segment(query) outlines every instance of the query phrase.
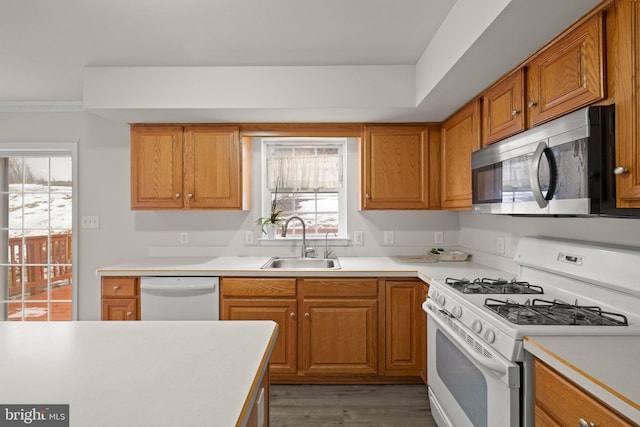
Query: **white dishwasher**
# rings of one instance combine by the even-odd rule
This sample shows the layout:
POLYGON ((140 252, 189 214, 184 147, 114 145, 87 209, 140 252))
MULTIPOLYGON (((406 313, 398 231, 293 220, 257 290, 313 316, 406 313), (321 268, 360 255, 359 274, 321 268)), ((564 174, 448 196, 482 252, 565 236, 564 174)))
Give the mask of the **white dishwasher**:
POLYGON ((142 277, 140 282, 141 298, 141 320, 219 320, 219 277, 142 277))

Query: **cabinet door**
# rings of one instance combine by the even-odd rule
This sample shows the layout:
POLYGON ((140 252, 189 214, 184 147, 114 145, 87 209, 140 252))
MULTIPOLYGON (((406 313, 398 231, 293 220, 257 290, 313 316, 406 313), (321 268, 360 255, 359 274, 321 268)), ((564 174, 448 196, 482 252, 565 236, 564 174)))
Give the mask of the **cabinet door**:
POLYGON ((403 281, 387 280, 385 284, 385 375, 420 376, 422 352, 422 344, 426 336, 422 337, 422 320, 424 313, 421 309, 423 298, 422 282, 412 281, 403 281))
POLYGON ((102 298, 102 313, 101 320, 137 320, 138 316, 137 307, 138 298, 102 298))
POLYGON ((378 320, 377 299, 345 299, 304 300, 303 305, 304 318, 302 320, 302 355, 303 372, 307 374, 377 374, 378 336, 378 320))
POLYGON ((277 323, 279 327, 279 333, 270 361, 270 373, 275 374, 295 374, 297 370, 297 303, 296 299, 241 299, 223 298, 221 310, 223 320, 271 320, 277 323))
POLYGON ((474 100, 445 121, 442 127, 442 185, 441 200, 443 209, 471 209, 472 200, 471 153, 480 148, 480 134, 479 130, 480 120, 480 100, 474 100))
POLYGON ((524 112, 525 114, 524 103, 525 96, 524 91, 524 69, 520 68, 515 72, 488 89, 482 96, 482 120, 483 124, 482 133, 483 137, 482 139, 483 147, 487 145, 522 131, 525 129, 524 112))
POLYGON ((604 73, 604 56, 603 15, 598 13, 562 38, 552 44, 529 63, 527 72, 528 78, 528 126, 531 127, 604 98, 605 94, 604 73))
POLYGON ((239 128, 234 126, 210 126, 194 126, 186 127, 184 133, 184 165, 185 205, 192 209, 211 208, 230 209, 242 209, 242 178, 241 151, 239 133, 239 128))
POLYGON ((640 208, 640 119, 640 54, 640 1, 618 1, 616 5, 617 12, 616 39, 608 47, 614 55, 615 66, 609 78, 615 88, 616 116, 616 165, 627 169, 629 171, 616 177, 616 190, 618 207, 625 208, 640 208))
POLYGON ((534 397, 536 409, 535 426, 555 425, 549 419, 555 421, 558 425, 571 426, 580 426, 579 420, 585 420, 588 425, 603 426, 629 426, 636 425, 616 412, 560 374, 556 371, 538 360, 534 358, 534 397), (543 417, 538 414, 544 412, 543 417))
POLYGON ((131 209, 168 209, 183 208, 183 178, 182 127, 164 126, 131 126, 131 209))
POLYGON ((360 205, 361 209, 430 209, 429 190, 430 159, 429 146, 429 132, 427 127, 421 126, 366 126, 364 132, 364 140, 361 145, 361 186, 360 205))

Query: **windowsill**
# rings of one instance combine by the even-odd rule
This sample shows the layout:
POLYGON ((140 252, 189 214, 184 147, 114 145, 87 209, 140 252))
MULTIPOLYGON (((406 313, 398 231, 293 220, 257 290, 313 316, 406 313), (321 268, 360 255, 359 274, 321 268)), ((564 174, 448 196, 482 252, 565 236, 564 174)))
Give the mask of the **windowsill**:
MULTIPOLYGON (((283 238, 279 236, 273 239, 266 238, 259 238, 258 242, 260 246, 288 246, 291 244, 299 244, 302 240, 302 236, 296 236, 287 237, 283 238)), ((347 247, 351 240, 348 236, 342 236, 334 237, 330 236, 327 240, 330 247, 341 246, 347 247)), ((307 244, 314 245, 318 244, 323 245, 325 244, 325 236, 306 236, 307 244)))

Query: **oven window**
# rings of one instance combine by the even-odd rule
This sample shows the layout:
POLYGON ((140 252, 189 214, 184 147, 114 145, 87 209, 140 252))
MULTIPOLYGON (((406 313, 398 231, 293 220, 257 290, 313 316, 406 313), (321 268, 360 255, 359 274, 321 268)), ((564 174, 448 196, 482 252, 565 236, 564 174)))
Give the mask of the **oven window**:
POLYGON ((438 329, 436 333, 436 369, 439 377, 453 396, 472 424, 477 427, 486 427, 488 412, 487 398, 488 394, 487 383, 481 371, 438 329))

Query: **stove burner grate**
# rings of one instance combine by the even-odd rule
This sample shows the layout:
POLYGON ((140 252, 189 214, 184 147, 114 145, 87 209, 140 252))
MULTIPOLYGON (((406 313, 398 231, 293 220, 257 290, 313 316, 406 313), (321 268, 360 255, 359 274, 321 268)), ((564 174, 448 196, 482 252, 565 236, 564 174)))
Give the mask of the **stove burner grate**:
POLYGON ((539 286, 529 284, 528 282, 512 280, 510 281, 503 279, 478 278, 474 280, 470 280, 465 278, 460 279, 452 278, 446 278, 445 283, 454 289, 459 292, 470 294, 543 294, 543 288, 539 286))
POLYGON ((616 313, 606 312, 596 306, 581 306, 577 304, 569 304, 558 300, 550 301, 536 299, 520 304, 510 300, 502 301, 491 298, 487 298, 484 305, 512 323, 517 324, 570 325, 595 326, 629 326, 626 316, 616 313))

